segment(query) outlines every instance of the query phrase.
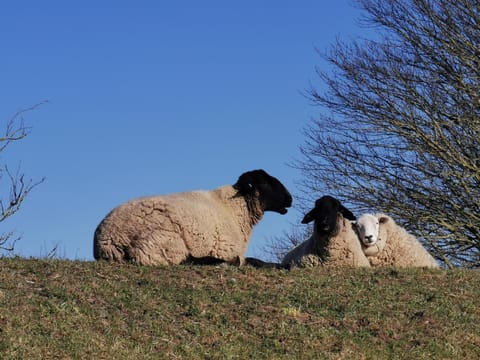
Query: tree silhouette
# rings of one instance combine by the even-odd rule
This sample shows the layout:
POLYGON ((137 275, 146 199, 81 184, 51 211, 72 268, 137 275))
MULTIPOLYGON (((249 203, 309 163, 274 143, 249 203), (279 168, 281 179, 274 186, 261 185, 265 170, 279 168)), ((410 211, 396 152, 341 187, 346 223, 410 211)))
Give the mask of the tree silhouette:
POLYGON ((294 164, 303 171, 304 206, 308 208, 319 195, 328 194, 338 197, 355 211, 380 211, 388 213, 420 239, 438 259, 448 266, 480 267, 480 3, 475 0, 357 0, 357 4, 364 12, 363 25, 375 27, 379 38, 366 40, 338 41, 321 55, 333 70, 316 69, 323 86, 321 91, 312 86, 307 92, 307 96, 322 109, 319 117, 311 122, 305 130, 306 141, 301 147, 301 158, 294 164))
MULTIPOLYGON (((2 192, 0 198, 0 223, 9 218, 19 211, 22 204, 32 189, 39 184, 45 179, 35 182, 31 179, 27 179, 18 166, 15 171, 11 171, 7 164, 0 164, 0 180, 2 192), (7 187, 3 185, 6 181, 7 187)), ((43 103, 40 103, 28 108, 19 110, 7 121, 0 137, 0 153, 3 153, 11 144, 23 140, 30 132, 30 127, 26 126, 23 115, 27 112, 34 110, 43 103)), ((15 244, 20 238, 12 231, 8 231, 0 234, 0 249, 13 252, 15 244)))

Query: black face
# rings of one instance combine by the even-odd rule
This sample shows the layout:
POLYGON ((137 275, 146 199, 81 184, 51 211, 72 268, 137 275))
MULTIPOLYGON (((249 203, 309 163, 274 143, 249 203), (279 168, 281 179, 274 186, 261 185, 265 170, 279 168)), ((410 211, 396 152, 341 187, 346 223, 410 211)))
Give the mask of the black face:
POLYGON ((315 202, 315 207, 311 211, 307 213, 302 221, 303 224, 307 224, 314 220, 315 220, 316 231, 323 235, 324 234, 330 234, 335 231, 339 212, 344 218, 351 220, 356 220, 356 217, 336 199, 328 195, 322 197, 315 202))
POLYGON ((254 170, 242 174, 233 186, 237 190, 240 195, 247 197, 257 197, 265 211, 273 211, 282 214, 287 214, 287 208, 292 205, 292 196, 281 182, 276 178, 271 176, 263 170, 254 170))

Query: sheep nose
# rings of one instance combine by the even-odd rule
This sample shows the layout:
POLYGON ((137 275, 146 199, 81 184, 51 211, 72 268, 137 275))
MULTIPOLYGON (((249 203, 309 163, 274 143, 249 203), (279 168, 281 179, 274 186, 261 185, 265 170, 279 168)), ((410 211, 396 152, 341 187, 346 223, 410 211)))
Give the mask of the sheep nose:
POLYGON ((373 235, 366 235, 365 238, 366 242, 369 243, 373 242, 373 235))

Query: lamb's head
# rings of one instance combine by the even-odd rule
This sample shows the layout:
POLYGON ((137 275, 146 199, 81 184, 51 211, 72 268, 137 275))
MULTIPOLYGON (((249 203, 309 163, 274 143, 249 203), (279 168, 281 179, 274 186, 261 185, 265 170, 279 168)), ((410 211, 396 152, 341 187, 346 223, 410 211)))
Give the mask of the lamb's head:
POLYGON ((302 224, 307 224, 314 220, 315 220, 315 230, 320 235, 329 235, 335 233, 337 229, 337 223, 338 215, 340 214, 345 218, 351 220, 355 220, 356 218, 353 213, 343 206, 339 200, 327 195, 322 197, 315 202, 315 207, 305 215, 302 221, 302 224))
POLYGON ((247 172, 242 174, 233 186, 238 191, 238 195, 243 196, 248 200, 256 199, 262 208, 263 211, 271 211, 286 215, 288 209, 292 204, 292 196, 286 188, 280 181, 263 170, 260 169, 247 172))
POLYGON ((384 248, 386 239, 382 239, 380 236, 380 225, 386 223, 390 218, 383 216, 377 216, 370 214, 363 214, 354 224, 356 230, 364 249, 364 253, 368 256, 371 256, 376 254, 384 248))

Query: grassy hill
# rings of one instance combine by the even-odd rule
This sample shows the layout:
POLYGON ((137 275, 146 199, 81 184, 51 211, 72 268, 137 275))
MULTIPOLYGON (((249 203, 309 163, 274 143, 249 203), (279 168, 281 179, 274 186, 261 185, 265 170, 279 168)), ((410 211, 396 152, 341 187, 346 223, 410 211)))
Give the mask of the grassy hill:
POLYGON ((312 269, 288 271, 258 270, 248 267, 179 266, 158 268, 90 262, 47 260, 2 259, 0 275, 0 358, 7 359, 256 359, 480 359, 480 274, 475 271, 406 270, 388 269, 312 269))

